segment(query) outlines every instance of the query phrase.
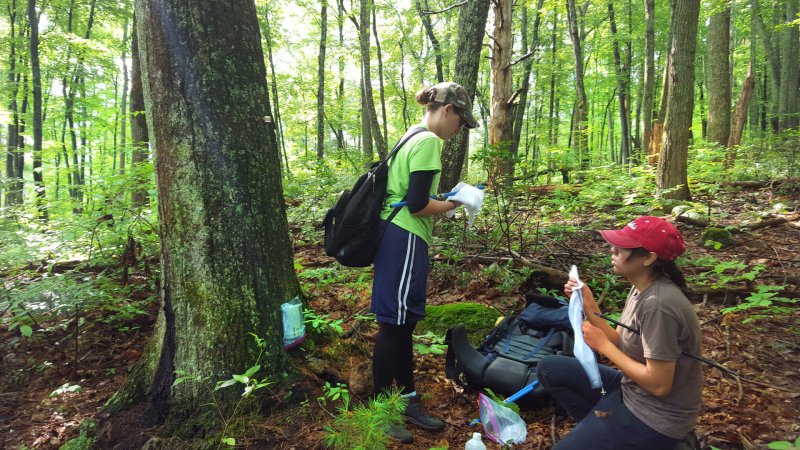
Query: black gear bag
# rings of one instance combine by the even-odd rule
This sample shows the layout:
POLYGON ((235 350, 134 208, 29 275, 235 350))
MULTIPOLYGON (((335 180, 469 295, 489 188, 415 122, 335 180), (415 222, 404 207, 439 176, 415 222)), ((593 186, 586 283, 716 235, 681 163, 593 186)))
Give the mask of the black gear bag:
MULTIPOLYGON (((335 258, 340 264, 351 267, 366 267, 373 263, 381 236, 379 225, 380 214, 386 198, 388 175, 388 163, 406 142, 415 135, 427 130, 421 127, 409 130, 384 160, 372 164, 369 170, 359 178, 351 190, 344 190, 334 207, 328 210, 320 226, 325 229, 324 242, 326 254, 335 258)), ((387 220, 392 220, 402 207, 396 207, 387 220)))

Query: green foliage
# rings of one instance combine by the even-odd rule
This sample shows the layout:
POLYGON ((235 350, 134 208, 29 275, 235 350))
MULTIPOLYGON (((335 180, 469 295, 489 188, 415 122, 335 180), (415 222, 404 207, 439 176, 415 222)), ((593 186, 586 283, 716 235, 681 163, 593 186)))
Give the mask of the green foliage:
POLYGON ((756 264, 751 267, 744 263, 739 261, 721 262, 713 257, 704 257, 696 259, 679 258, 678 263, 690 265, 701 266, 714 265, 710 269, 693 276, 687 277, 687 281, 699 286, 709 286, 716 289, 729 284, 742 281, 752 282, 759 274, 765 270, 765 266, 761 264, 756 264))
POLYGON ((53 398, 58 397, 66 393, 71 393, 82 392, 82 387, 79 385, 73 385, 66 383, 60 387, 50 393, 49 397, 53 398))
POLYGON ((447 347, 444 342, 445 341, 444 336, 437 335, 430 331, 429 331, 422 335, 414 335, 414 340, 417 341, 413 344, 413 348, 418 354, 423 355, 429 354, 442 355, 446 352, 447 347))
POLYGON ((310 326, 313 331, 324 336, 333 334, 337 335, 341 334, 343 330, 342 327, 343 319, 330 319, 328 314, 318 313, 310 308, 306 308, 304 312, 305 319, 304 323, 310 326))
POLYGON ((372 400, 367 404, 358 404, 352 410, 343 405, 339 407, 339 413, 330 425, 325 427, 325 436, 322 442, 326 447, 341 450, 360 449, 365 450, 386 448, 389 438, 384 431, 386 427, 400 425, 404 422, 402 416, 408 401, 401 397, 397 391, 389 394, 379 394, 377 398, 372 400))
POLYGON ((317 399, 324 405, 326 405, 328 401, 336 401, 341 399, 342 403, 341 407, 345 410, 349 410, 350 400, 350 393, 347 385, 340 383, 335 383, 337 384, 332 386, 330 382, 326 382, 323 388, 323 395, 317 399))
POLYGON ((800 449, 800 435, 793 443, 788 441, 773 441, 767 445, 768 448, 774 450, 785 450, 800 449))
POLYGON ((97 426, 97 421, 90 419, 88 419, 81 423, 79 430, 79 436, 68 441, 63 445, 59 447, 59 450, 90 450, 93 446, 96 440, 97 426))
POLYGON ((505 399, 501 397, 496 394, 490 389, 486 389, 485 391, 491 399, 497 403, 502 405, 512 410, 519 415, 520 412, 520 407, 515 403, 504 403, 505 399))
POLYGON ((748 311, 752 309, 758 309, 759 314, 751 314, 742 321, 745 323, 764 318, 790 315, 793 310, 787 305, 800 302, 800 299, 791 299, 784 297, 779 297, 778 294, 785 289, 785 286, 759 285, 756 292, 749 295, 741 304, 723 309, 721 313, 726 314, 748 311))
POLYGON ((235 438, 228 436, 228 431, 235 420, 238 416, 238 412, 244 401, 258 391, 267 388, 276 382, 269 379, 268 373, 261 377, 255 376, 262 370, 261 361, 268 353, 266 340, 253 333, 249 333, 253 338, 259 350, 259 353, 253 365, 242 374, 233 374, 229 380, 217 380, 212 390, 209 378, 186 373, 179 370, 175 371, 176 377, 172 385, 173 388, 186 382, 192 382, 199 383, 207 392, 211 401, 205 405, 212 407, 219 417, 223 426, 218 443, 217 449, 224 445, 231 447, 236 445, 235 438), (217 392, 232 386, 241 385, 242 393, 230 413, 226 414, 217 392))

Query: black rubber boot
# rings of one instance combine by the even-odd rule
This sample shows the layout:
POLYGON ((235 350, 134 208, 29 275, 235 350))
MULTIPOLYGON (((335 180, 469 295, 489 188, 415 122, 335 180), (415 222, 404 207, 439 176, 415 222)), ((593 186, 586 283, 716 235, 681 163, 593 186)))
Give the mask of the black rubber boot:
POLYGON ((426 430, 433 431, 438 431, 444 428, 445 424, 442 420, 429 415, 422 409, 419 396, 416 395, 408 398, 408 404, 404 413, 405 420, 426 430))
POLYGON ((392 425, 384 427, 384 433, 394 440, 400 442, 404 444, 411 444, 413 441, 413 437, 410 432, 401 425, 392 425))

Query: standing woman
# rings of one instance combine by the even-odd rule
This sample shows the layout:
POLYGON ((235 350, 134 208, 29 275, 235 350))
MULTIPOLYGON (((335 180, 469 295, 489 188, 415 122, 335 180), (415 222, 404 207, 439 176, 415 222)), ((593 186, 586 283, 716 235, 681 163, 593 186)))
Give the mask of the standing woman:
MULTIPOLYGON (((389 162, 387 196, 381 216, 381 227, 383 234, 374 262, 375 272, 372 295, 371 312, 375 313, 380 326, 373 354, 373 376, 376 394, 390 389, 395 381, 402 396, 409 400, 405 415, 406 420, 427 430, 441 430, 445 423, 423 412, 415 388, 413 374, 412 334, 417 322, 425 318, 426 288, 429 268, 428 249, 432 235, 432 216, 456 209, 460 202, 430 199, 436 192, 440 179, 442 142, 457 134, 463 127, 476 128, 478 123, 473 116, 471 99, 466 90, 456 83, 443 82, 416 93, 416 101, 427 109, 420 124, 415 126, 426 130, 410 138, 389 162), (386 220, 394 209, 390 205, 405 198, 408 207, 402 207, 390 222, 386 220)), ((413 437, 402 425, 385 430, 391 437, 404 443, 412 443, 413 437)))
MULTIPOLYGON (((549 357, 542 360, 537 367, 538 378, 560 406, 578 422, 574 429, 553 448, 560 450, 569 449, 627 449, 670 450, 682 441, 696 440, 693 431, 701 405, 703 377, 700 362, 683 354, 683 350, 698 356, 701 352, 701 333, 696 313, 684 293, 686 286, 684 278, 674 261, 685 249, 683 237, 672 224, 661 218, 645 216, 631 222, 621 230, 600 230, 601 235, 611 246, 613 270, 633 284, 619 322, 630 328, 613 328, 599 315, 600 310, 589 288, 585 285, 582 290, 586 320, 582 326, 584 340, 591 348, 607 357, 619 370, 600 365, 602 389, 592 389, 587 376, 577 359, 560 356, 549 357)), ((565 284, 565 294, 570 297, 576 284, 574 279, 565 284)))

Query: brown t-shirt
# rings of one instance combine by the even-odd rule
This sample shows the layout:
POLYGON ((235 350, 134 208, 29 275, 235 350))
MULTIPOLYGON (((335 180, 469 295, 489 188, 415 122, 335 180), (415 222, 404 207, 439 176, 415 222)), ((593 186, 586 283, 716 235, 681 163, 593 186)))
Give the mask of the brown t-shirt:
POLYGON ((694 428, 702 400, 703 375, 700 361, 680 353, 686 351, 695 355, 701 355, 701 333, 697 316, 691 304, 679 288, 668 277, 659 277, 641 293, 631 290, 619 322, 640 330, 640 334, 621 328, 621 350, 634 359, 644 364, 646 358, 655 360, 676 361, 674 380, 670 394, 663 398, 657 398, 639 386, 623 373, 622 388, 624 403, 634 415, 659 433, 678 439, 682 438, 694 428))

